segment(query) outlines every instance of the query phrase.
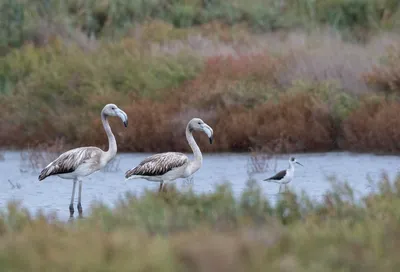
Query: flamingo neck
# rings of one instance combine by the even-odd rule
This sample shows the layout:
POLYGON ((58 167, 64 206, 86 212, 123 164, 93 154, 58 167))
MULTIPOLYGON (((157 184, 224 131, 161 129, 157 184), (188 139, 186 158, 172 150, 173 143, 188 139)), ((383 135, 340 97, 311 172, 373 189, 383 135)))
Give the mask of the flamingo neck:
POLYGON ((194 160, 189 163, 188 168, 188 174, 190 175, 197 171, 202 165, 203 158, 200 149, 197 144, 193 136, 192 131, 190 128, 189 123, 186 128, 186 138, 188 142, 188 143, 192 150, 194 155, 194 160))
POLYGON ((108 121, 107 116, 103 111, 101 114, 101 118, 105 132, 106 132, 108 138, 109 146, 108 150, 105 153, 105 162, 107 163, 112 159, 114 158, 117 152, 117 147, 116 140, 111 130, 111 128, 108 121))

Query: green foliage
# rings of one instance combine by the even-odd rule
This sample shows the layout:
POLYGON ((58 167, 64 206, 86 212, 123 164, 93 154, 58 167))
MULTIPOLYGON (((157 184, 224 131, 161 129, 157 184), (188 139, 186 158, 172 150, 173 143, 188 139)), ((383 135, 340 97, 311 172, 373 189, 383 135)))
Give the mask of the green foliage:
POLYGON ((166 56, 161 55, 157 57, 152 56, 148 53, 140 51, 134 44, 127 41, 123 43, 107 45, 92 52, 87 52, 75 46, 64 46, 56 41, 54 44, 38 50, 29 45, 19 50, 15 50, 0 60, 2 63, 0 73, 12 85, 20 84, 31 90, 33 95, 45 96, 52 92, 74 92, 84 95, 91 92, 101 92, 101 89, 113 89, 122 93, 135 92, 139 95, 151 96, 156 90, 175 86, 184 80, 193 77, 200 67, 199 62, 195 58, 188 55, 166 56))
POLYGON ((377 88, 377 90, 382 92, 389 96, 393 95, 397 96, 400 92, 400 72, 399 68, 400 54, 400 48, 393 46, 389 48, 388 52, 382 60, 381 64, 379 66, 373 67, 373 70, 365 75, 366 82, 377 88))
POLYGON ((134 94, 141 97, 160 98, 167 93, 157 92, 164 89, 175 87, 184 81, 196 75, 201 66, 198 60, 190 55, 180 54, 173 56, 150 56, 150 53, 139 50, 135 44, 128 41, 118 44, 110 44, 97 49, 91 52, 84 51, 76 46, 65 46, 58 41, 53 44, 39 49, 28 45, 19 50, 15 50, 0 59, 0 77, 4 83, 2 92, 7 94, 6 99, 10 99, 12 107, 18 108, 19 114, 29 119, 23 121, 36 123, 41 121, 39 112, 58 112, 58 116, 69 109, 90 106, 92 110, 98 111, 104 104, 101 100, 96 104, 88 101, 101 96, 113 96, 116 102, 129 95, 134 94))
POLYGON ((131 0, 110 0, 98 1, 68 0, 64 1, 56 0, 22 0, 18 1, 0 0, 0 45, 4 51, 9 46, 21 46, 26 40, 30 40, 42 23, 59 24, 65 29, 79 29, 88 36, 105 37, 120 37, 132 30, 135 26, 148 20, 161 20, 180 28, 185 28, 215 21, 219 21, 231 25, 246 22, 254 31, 268 31, 288 27, 329 25, 346 33, 360 34, 360 30, 368 31, 382 27, 396 27, 396 14, 399 9, 398 2, 391 0, 295 0, 284 1, 278 0, 253 0, 249 1, 239 0, 209 0, 205 1, 195 0, 188 1, 174 0, 131 0))
POLYGON ((345 120, 351 112, 359 106, 359 98, 355 95, 350 94, 342 89, 334 82, 328 82, 314 83, 298 81, 292 87, 287 90, 290 93, 298 93, 305 92, 311 95, 320 100, 329 106, 331 113, 332 117, 338 122, 345 120))
POLYGON ((319 17, 318 20, 324 22, 324 21, 335 27, 339 29, 347 28, 351 28, 356 26, 369 28, 375 26, 379 24, 379 16, 378 11, 375 7, 375 1, 353 0, 352 1, 346 0, 330 0, 326 1, 318 1, 317 7, 318 11, 317 13, 319 17))
POLYGON ((19 45, 23 31, 24 23, 24 17, 23 6, 19 3, 15 1, 7 0, 9 1, 0 1, 0 19, 1 17, 0 24, 0 45, 3 50, 9 45, 14 46, 19 45))
MULTIPOLYGON (((166 89, 172 89, 187 80, 195 76, 201 69, 201 63, 197 57, 183 53, 172 55, 167 55, 139 47, 134 40, 125 39, 120 43, 112 43, 102 44, 97 48, 89 50, 82 49, 76 45, 65 45, 61 40, 57 39, 49 45, 39 48, 29 44, 19 49, 15 49, 5 56, 0 58, 0 104, 5 108, 4 115, 16 113, 4 123, 8 128, 3 131, 16 129, 24 123, 24 137, 32 138, 36 140, 41 138, 38 128, 45 125, 47 133, 53 130, 57 131, 58 137, 67 137, 69 143, 88 138, 94 139, 90 132, 93 127, 89 125, 92 120, 98 120, 99 112, 103 106, 111 101, 123 107, 135 98, 156 100, 161 100, 169 95, 166 89)), ((103 135, 99 135, 103 142, 103 135)))
POLYGON ((91 214, 84 219, 70 222, 61 222, 55 216, 38 213, 37 217, 32 216, 18 204, 12 202, 0 215, 0 267, 7 271, 148 271, 209 271, 219 269, 223 271, 275 271, 281 269, 293 271, 353 271, 375 271, 384 267, 386 271, 395 271, 398 267, 400 200, 400 177, 393 182, 383 176, 380 182, 373 185, 372 192, 357 201, 349 184, 332 180, 332 186, 319 201, 313 200, 305 193, 297 194, 289 190, 279 196, 272 206, 256 182, 250 179, 240 196, 236 198, 228 184, 217 186, 213 192, 206 194, 196 194, 192 191, 178 193, 173 186, 168 187, 168 191, 161 194, 148 191, 139 196, 128 194, 115 205, 112 209, 100 203, 95 203, 91 214))

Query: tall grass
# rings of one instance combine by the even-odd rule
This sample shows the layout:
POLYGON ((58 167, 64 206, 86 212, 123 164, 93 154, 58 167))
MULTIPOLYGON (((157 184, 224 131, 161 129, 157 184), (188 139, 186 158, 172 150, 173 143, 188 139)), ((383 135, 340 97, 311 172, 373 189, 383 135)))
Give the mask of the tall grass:
POLYGON ((398 268, 397 253, 400 245, 398 241, 399 230, 399 178, 392 182, 383 177, 376 185, 376 191, 370 193, 359 201, 355 199, 352 189, 344 183, 336 183, 319 201, 313 200, 306 194, 296 194, 290 191, 281 195, 275 205, 271 205, 255 181, 249 181, 246 188, 239 197, 235 198, 229 185, 221 185, 211 193, 198 195, 191 192, 181 193, 172 189, 160 195, 150 192, 140 196, 128 194, 112 209, 100 203, 95 204, 91 213, 87 218, 71 223, 60 222, 52 215, 39 214, 33 217, 21 206, 10 203, 7 210, 3 211, 0 217, 0 266, 7 271, 81 271, 86 270, 117 271, 208 271, 212 270, 231 271, 277 271, 319 271, 322 267, 324 271, 353 270, 374 271, 378 268, 385 271, 393 271, 398 268))

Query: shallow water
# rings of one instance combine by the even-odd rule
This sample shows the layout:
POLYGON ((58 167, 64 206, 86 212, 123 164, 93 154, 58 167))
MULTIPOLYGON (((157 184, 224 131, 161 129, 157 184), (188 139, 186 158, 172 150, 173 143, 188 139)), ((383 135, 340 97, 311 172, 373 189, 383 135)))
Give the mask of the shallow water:
MULTIPOLYGON (((396 176, 400 169, 400 156, 379 156, 367 154, 357 154, 344 152, 334 153, 304 154, 294 155, 304 167, 296 165, 295 178, 288 186, 297 191, 304 190, 307 194, 315 198, 320 197, 327 189, 331 188, 328 177, 334 175, 339 181, 347 181, 359 196, 370 192, 367 176, 375 181, 379 179, 383 171, 387 172, 391 180, 396 176)), ((37 181, 39 170, 32 170, 22 161, 20 152, 3 152, 4 160, 0 161, 0 204, 3 209, 9 200, 18 200, 31 211, 36 212, 39 208, 46 212, 56 212, 60 218, 69 218, 68 207, 72 190, 72 181, 50 176, 42 182, 37 181), (20 185, 20 188, 13 187, 8 180, 15 185, 20 185)), ((284 169, 288 166, 288 156, 280 156, 270 162, 272 168, 263 173, 249 174, 248 170, 249 154, 205 154, 203 160, 203 167, 193 175, 192 184, 183 178, 174 182, 179 189, 184 190, 191 186, 195 192, 207 192, 212 190, 215 184, 226 182, 230 182, 235 194, 240 194, 250 176, 259 182, 263 191, 272 201, 276 200, 279 185, 261 181, 275 173, 274 168, 275 162, 277 171, 284 169)), ((117 168, 107 172, 98 172, 83 179, 82 205, 84 210, 84 214, 88 214, 92 200, 101 201, 112 206, 116 200, 127 192, 141 193, 145 188, 157 191, 160 184, 143 180, 131 180, 125 183, 124 178, 125 171, 136 165, 149 154, 139 153, 117 154, 116 163, 117 168)), ((76 195, 74 207, 76 211, 76 195)))

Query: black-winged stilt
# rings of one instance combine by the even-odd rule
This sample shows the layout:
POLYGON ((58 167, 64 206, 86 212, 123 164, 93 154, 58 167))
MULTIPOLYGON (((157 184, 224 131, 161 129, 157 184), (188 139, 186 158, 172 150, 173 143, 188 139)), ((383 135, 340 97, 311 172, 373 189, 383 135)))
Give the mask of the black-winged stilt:
POLYGON ((281 188, 282 184, 285 185, 285 189, 288 183, 292 181, 294 174, 294 168, 295 170, 294 164, 296 163, 302 166, 304 166, 302 164, 297 161, 294 157, 291 157, 289 160, 289 168, 285 170, 283 170, 279 172, 273 176, 263 180, 265 181, 274 182, 280 184, 279 189, 279 193, 281 192, 281 188))

